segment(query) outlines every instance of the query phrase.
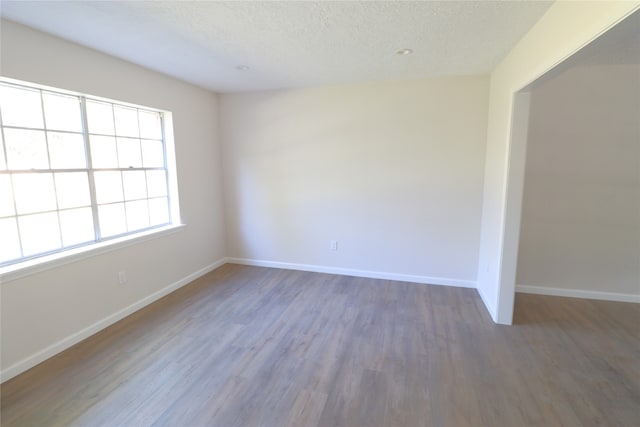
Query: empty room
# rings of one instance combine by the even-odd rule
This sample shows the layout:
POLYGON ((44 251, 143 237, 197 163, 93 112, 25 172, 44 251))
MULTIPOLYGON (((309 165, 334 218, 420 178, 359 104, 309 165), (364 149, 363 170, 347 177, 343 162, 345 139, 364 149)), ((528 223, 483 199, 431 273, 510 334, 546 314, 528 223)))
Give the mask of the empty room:
POLYGON ((0 1, 0 426, 637 426, 640 421, 640 1, 0 1))

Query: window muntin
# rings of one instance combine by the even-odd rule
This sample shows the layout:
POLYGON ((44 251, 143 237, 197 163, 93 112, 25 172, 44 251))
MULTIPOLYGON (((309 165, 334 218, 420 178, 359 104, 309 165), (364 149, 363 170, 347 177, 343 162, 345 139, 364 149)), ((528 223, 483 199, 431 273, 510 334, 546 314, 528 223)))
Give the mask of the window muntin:
POLYGON ((164 134, 164 114, 160 111, 87 96, 59 92, 55 90, 0 80, 0 242, 0 266, 14 264, 26 260, 171 224, 166 145, 164 134))

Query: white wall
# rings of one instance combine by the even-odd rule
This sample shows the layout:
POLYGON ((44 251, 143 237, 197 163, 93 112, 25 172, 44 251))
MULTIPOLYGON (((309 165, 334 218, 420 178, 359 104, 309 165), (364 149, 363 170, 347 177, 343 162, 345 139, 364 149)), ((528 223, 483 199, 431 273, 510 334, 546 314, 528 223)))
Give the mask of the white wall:
POLYGON ((347 268, 349 273, 379 277, 401 277, 409 280, 475 286, 477 266, 488 95, 488 77, 451 77, 426 80, 225 95, 220 97, 229 256, 238 258, 325 267, 331 272, 347 268), (329 251, 330 239, 338 240, 338 252, 329 251))
POLYGON ((1 75, 8 77, 172 111, 173 115, 181 210, 186 228, 173 234, 19 279, 1 284, 1 365, 4 377, 13 375, 33 363, 81 335, 85 329, 154 294, 202 269, 206 269, 225 256, 220 157, 217 130, 217 96, 207 91, 97 52, 4 20, 1 24, 1 75), (129 284, 118 286, 117 273, 126 269, 129 284))
POLYGON ((640 65, 603 65, 575 67, 543 83, 532 91, 517 278, 517 284, 525 286, 603 292, 612 297, 631 294, 640 295, 640 65))
POLYGON ((483 200, 480 254, 478 264, 478 289, 495 322, 509 324, 512 320, 515 289, 516 256, 519 228, 519 218, 522 190, 517 178, 524 165, 524 156, 517 155, 523 150, 511 146, 514 94, 558 64, 639 7, 639 1, 622 2, 556 2, 541 19, 496 68, 491 74, 489 114, 483 200))

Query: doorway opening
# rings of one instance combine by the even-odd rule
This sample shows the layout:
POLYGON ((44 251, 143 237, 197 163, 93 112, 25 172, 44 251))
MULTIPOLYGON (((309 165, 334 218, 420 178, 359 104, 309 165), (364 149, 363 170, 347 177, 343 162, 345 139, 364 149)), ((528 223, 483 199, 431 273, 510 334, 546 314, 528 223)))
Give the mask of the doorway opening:
POLYGON ((636 11, 594 41, 514 95, 503 260, 503 281, 516 284, 512 293, 521 292, 621 301, 640 302, 640 162, 640 11, 636 11))

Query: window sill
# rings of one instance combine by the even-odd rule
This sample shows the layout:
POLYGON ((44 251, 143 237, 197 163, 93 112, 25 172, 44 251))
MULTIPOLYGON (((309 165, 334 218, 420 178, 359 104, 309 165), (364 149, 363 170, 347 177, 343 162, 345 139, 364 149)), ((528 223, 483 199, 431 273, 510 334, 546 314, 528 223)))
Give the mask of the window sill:
POLYGON ((2 284, 57 267, 133 245, 146 241, 159 238, 179 232, 187 226, 183 224, 179 224, 157 228, 133 235, 125 236, 117 239, 101 242, 30 260, 0 268, 0 284, 2 284))

